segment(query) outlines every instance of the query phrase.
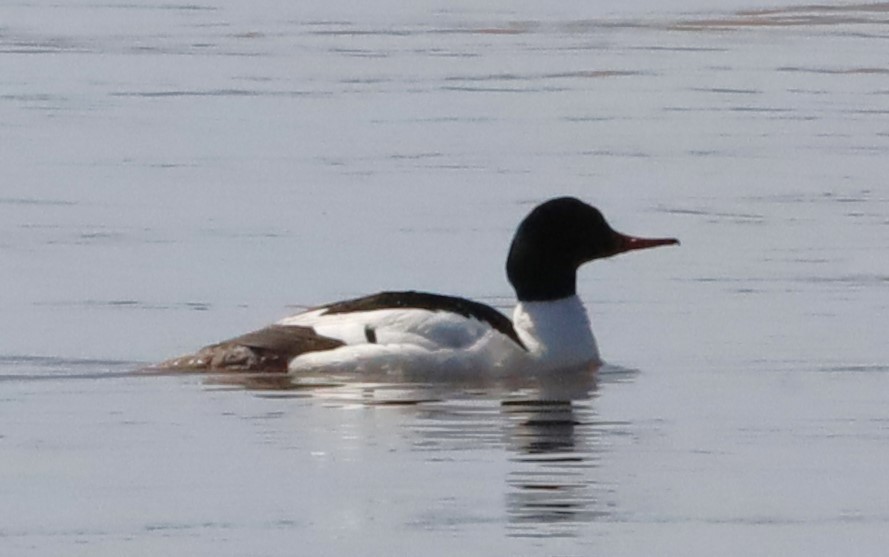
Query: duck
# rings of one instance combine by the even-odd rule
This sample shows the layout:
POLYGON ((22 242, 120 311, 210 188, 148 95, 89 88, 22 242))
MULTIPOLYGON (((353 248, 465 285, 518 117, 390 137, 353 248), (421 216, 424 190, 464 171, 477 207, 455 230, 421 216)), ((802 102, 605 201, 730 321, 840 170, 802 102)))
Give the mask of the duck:
POLYGON ((157 364, 159 369, 183 371, 285 373, 295 377, 311 373, 407 373, 438 374, 543 373, 596 368, 603 364, 586 309, 577 292, 577 272, 583 264, 632 251, 679 244, 677 238, 646 238, 627 235, 613 230, 599 209, 575 197, 558 197, 536 205, 518 226, 508 251, 505 272, 518 300, 510 318, 492 306, 461 297, 418 291, 388 291, 313 307, 255 331, 203 347, 196 352, 157 364))

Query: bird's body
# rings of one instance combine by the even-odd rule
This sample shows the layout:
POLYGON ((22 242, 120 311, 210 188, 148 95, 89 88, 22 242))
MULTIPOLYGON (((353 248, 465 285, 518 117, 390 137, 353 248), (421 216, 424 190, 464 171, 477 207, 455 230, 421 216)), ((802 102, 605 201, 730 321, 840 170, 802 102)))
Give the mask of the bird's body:
POLYGON ((463 298, 418 292, 386 292, 313 308, 281 320, 269 327, 204 348, 197 353, 160 364, 163 368, 193 370, 278 371, 296 375, 306 372, 393 372, 432 374, 451 373, 546 372, 591 367, 600 364, 599 353, 584 306, 575 293, 576 269, 586 261, 632 250, 677 243, 674 239, 639 239, 613 232, 597 209, 573 198, 558 198, 537 206, 521 224, 511 245, 506 271, 519 299, 511 320, 493 307, 463 298))

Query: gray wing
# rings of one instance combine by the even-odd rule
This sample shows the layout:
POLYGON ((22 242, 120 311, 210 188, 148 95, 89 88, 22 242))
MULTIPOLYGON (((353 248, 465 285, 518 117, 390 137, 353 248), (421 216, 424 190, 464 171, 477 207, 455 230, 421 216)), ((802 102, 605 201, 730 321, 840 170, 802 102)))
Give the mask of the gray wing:
POLYGON ((160 369, 179 371, 227 371, 250 372, 286 372, 289 361, 298 355, 311 352, 330 350, 344 345, 342 341, 317 334, 311 327, 283 325, 273 325, 212 345, 207 346, 195 353, 166 361, 155 366, 160 369))

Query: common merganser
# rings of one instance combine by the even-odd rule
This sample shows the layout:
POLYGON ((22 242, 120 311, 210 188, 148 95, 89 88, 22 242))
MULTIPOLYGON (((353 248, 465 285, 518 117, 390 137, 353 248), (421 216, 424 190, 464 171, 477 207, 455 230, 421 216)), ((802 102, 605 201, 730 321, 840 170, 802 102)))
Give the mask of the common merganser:
POLYGON ((462 298, 414 291, 385 292, 313 308, 281 320, 265 328, 203 348, 196 353, 159 364, 164 369, 216 371, 287 372, 295 376, 303 372, 418 372, 422 373, 524 371, 544 372, 592 367, 601 363, 598 349, 585 308, 576 293, 576 272, 583 263, 629 251, 679 243, 675 238, 641 238, 624 235, 612 229, 598 209, 575 198, 561 197, 541 203, 521 222, 512 241, 506 265, 507 276, 518 297, 512 321, 491 306, 462 298))

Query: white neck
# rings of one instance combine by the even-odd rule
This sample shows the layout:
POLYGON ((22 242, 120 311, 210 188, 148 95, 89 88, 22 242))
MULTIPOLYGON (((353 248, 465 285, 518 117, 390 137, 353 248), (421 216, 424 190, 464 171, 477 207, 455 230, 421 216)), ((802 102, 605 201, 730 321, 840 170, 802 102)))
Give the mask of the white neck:
POLYGON ((600 363, 598 348, 590 326, 590 322, 583 304, 575 294, 558 300, 544 301, 519 302, 514 310, 513 323, 517 333, 541 368, 548 369, 568 368, 600 363))

